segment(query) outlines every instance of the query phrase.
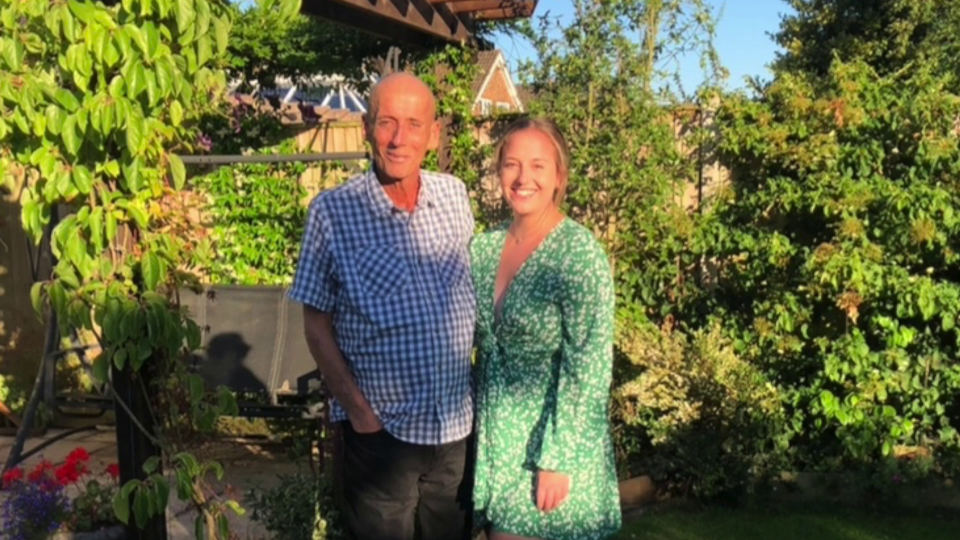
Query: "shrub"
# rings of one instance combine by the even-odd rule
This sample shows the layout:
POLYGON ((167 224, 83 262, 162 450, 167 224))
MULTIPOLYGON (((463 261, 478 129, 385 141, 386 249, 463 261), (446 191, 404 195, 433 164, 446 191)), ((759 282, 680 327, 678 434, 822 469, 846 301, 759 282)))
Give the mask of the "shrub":
POLYGON ((345 537, 333 499, 331 483, 315 474, 298 472, 294 474, 278 475, 278 484, 269 488, 256 488, 247 492, 247 499, 252 510, 251 519, 262 523, 272 533, 275 540, 338 540, 345 537))
POLYGON ((635 375, 619 385, 615 392, 617 420, 643 429, 649 449, 633 455, 645 472, 651 474, 663 489, 704 498, 738 498, 780 465, 781 453, 788 441, 783 429, 784 414, 778 390, 760 371, 737 356, 731 344, 716 325, 708 331, 697 331, 688 336, 679 331, 659 330, 651 326, 636 326, 622 331, 618 340, 619 348, 636 370, 635 375))
POLYGON ((699 256, 716 261, 716 287, 703 293, 702 302, 686 321, 718 320, 741 358, 759 368, 778 387, 794 434, 792 456, 796 468, 829 469, 869 466, 881 467, 896 446, 919 446, 938 458, 939 471, 946 473, 960 442, 956 428, 960 412, 960 329, 957 324, 960 307, 960 194, 959 97, 944 90, 944 81, 924 72, 880 77, 866 64, 835 62, 828 77, 816 80, 783 74, 756 99, 736 95, 726 101, 718 116, 721 155, 733 174, 733 184, 716 199, 714 212, 701 223, 696 244, 699 256))

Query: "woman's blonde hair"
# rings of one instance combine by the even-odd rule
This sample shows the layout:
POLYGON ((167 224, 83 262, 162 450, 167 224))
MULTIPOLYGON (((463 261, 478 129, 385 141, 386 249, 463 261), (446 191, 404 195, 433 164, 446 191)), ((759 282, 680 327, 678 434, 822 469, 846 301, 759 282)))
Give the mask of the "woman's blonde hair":
POLYGON ((542 133, 550 139, 554 146, 557 154, 556 159, 558 176, 561 180, 554 195, 554 203, 559 207, 563 202, 566 195, 569 178, 570 154, 568 144, 556 124, 550 119, 539 117, 525 117, 515 121, 507 127, 497 144, 495 153, 496 157, 496 169, 499 173, 502 166, 505 144, 512 135, 522 130, 533 129, 542 133))

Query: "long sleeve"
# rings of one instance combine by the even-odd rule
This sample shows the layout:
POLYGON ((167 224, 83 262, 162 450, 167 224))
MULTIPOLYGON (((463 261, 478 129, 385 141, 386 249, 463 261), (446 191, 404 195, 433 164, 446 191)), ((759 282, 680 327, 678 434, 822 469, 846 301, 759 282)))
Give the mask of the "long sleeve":
POLYGON ((537 466, 541 469, 562 472, 575 470, 580 457, 590 452, 581 445, 596 432, 598 438, 607 429, 613 354, 612 350, 615 297, 611 271, 608 260, 598 242, 588 235, 575 238, 578 243, 562 267, 561 312, 563 338, 556 392, 556 409, 546 428, 537 466))

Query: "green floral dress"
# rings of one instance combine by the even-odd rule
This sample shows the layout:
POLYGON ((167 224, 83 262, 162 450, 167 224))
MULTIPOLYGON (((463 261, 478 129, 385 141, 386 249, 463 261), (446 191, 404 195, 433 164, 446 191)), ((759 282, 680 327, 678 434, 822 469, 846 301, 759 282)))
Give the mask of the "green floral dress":
POLYGON ((503 533, 554 540, 586 540, 606 538, 619 528, 621 517, 608 413, 611 380, 614 296, 610 266, 603 250, 588 230, 567 218, 559 223, 525 262, 509 285, 498 316, 494 312, 494 284, 505 239, 506 226, 476 236, 471 247, 473 276, 478 300, 477 345, 477 453, 474 500, 479 517, 503 533), (566 473, 572 478, 569 497, 554 512, 544 513, 535 508, 535 471, 548 470, 566 473))

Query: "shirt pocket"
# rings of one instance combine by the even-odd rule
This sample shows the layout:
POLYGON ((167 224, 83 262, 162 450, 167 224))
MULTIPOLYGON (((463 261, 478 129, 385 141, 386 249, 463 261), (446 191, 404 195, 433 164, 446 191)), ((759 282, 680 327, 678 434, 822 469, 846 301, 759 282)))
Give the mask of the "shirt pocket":
POLYGON ((378 326, 389 327, 400 325, 404 322, 401 316, 402 301, 410 285, 411 278, 408 264, 399 245, 386 244, 366 246, 353 253, 351 266, 352 290, 350 295, 357 310, 378 326))

